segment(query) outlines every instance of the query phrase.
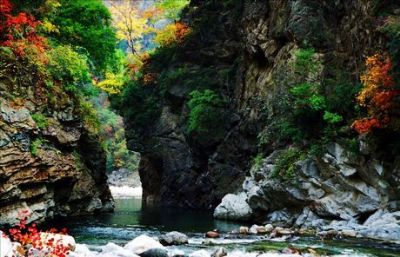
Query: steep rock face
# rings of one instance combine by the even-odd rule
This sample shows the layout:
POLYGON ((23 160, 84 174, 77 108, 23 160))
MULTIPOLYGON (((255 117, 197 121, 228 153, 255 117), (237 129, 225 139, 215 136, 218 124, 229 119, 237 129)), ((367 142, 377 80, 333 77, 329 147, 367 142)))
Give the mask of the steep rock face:
MULTIPOLYGON (((288 181, 274 175, 274 170, 279 152, 275 152, 263 160, 261 165, 253 168, 243 184, 243 190, 247 196, 245 199, 258 221, 264 223, 271 223, 278 226, 284 226, 308 228, 312 227, 324 231, 353 231, 355 235, 373 238, 393 240, 399 240, 400 222, 398 218, 400 206, 399 201, 400 188, 398 183, 400 178, 398 160, 393 164, 381 162, 366 154, 355 155, 344 149, 338 143, 330 143, 327 148, 327 153, 321 158, 309 158, 299 161, 295 164, 295 172, 296 176, 288 181), (376 226, 379 219, 380 225, 376 226)), ((217 210, 224 205, 224 200, 215 212, 216 217, 240 220, 245 218, 250 219, 246 215, 230 217, 224 217, 217 210)), ((235 210, 226 210, 230 212, 235 210)))
POLYGON ((113 201, 107 185, 105 171, 105 155, 96 136, 83 126, 82 119, 78 111, 79 106, 73 96, 65 93, 56 85, 46 88, 40 76, 28 64, 9 60, 5 56, 1 58, 0 73, 0 225, 19 223, 19 212, 27 210, 32 214, 28 221, 42 222, 55 217, 88 214, 97 211, 111 211, 113 207, 113 201))
MULTIPOLYGON (((385 43, 383 36, 376 31, 380 21, 376 17, 386 7, 391 6, 393 10, 400 7, 395 1, 314 1, 296 0, 274 1, 231 1, 225 4, 214 1, 192 1, 184 19, 196 32, 195 37, 177 48, 180 57, 175 56, 161 71, 168 71, 168 67, 173 67, 183 65, 193 71, 206 67, 217 71, 230 70, 230 76, 206 75, 216 83, 213 85, 228 103, 225 107, 223 135, 200 139, 187 132, 188 109, 187 104, 191 90, 182 81, 178 81, 166 90, 166 98, 160 99, 158 112, 144 125, 138 125, 130 115, 125 113, 130 148, 143 153, 140 168, 145 200, 155 200, 167 205, 186 206, 197 208, 214 208, 226 193, 232 193, 238 189, 251 165, 251 159, 257 152, 257 136, 274 117, 277 112, 273 103, 280 100, 280 95, 299 82, 291 63, 298 48, 313 47, 324 64, 318 74, 320 80, 331 78, 335 75, 328 71, 338 69, 347 71, 353 79, 357 82, 365 57, 382 48, 385 43)), ((268 151, 272 152, 278 145, 270 144, 268 151)), ((200 89, 202 81, 198 81, 200 89)))

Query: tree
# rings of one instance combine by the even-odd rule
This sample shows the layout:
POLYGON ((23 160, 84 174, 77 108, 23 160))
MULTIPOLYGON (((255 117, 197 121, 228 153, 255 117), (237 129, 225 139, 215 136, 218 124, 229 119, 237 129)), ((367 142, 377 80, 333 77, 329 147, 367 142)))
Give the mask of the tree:
POLYGON ((42 23, 38 21, 33 16, 25 12, 20 12, 15 15, 13 14, 14 8, 9 0, 0 0, 0 45, 8 47, 18 56, 23 57, 27 52, 31 52, 35 55, 43 53, 46 44, 46 40, 44 37, 37 35, 37 27, 42 23))
POLYGON ((141 12, 133 1, 111 1, 110 4, 111 5, 110 10, 113 16, 113 21, 114 25, 117 29, 117 37, 121 40, 126 40, 129 48, 132 54, 136 54, 138 51, 138 43, 143 37, 143 35, 151 31, 151 26, 148 25, 148 20, 149 18, 147 12, 141 12))
POLYGON ((61 43, 68 44, 79 47, 83 47, 89 54, 98 70, 105 70, 114 57, 116 48, 116 38, 114 29, 111 26, 111 14, 101 0, 76 0, 72 1, 68 0, 60 0, 61 8, 58 8, 56 13, 51 18, 51 22, 59 28, 59 33, 52 33, 52 37, 56 39, 61 43))
POLYGON ((366 72, 361 77, 363 88, 357 97, 357 101, 360 106, 366 108, 369 116, 355 121, 351 126, 360 134, 371 132, 373 128, 381 128, 386 127, 389 125, 391 118, 391 112, 394 108, 395 103, 394 98, 399 95, 400 91, 395 89, 395 85, 394 80, 390 72, 391 72, 393 65, 390 57, 380 54, 376 54, 366 59, 366 72))

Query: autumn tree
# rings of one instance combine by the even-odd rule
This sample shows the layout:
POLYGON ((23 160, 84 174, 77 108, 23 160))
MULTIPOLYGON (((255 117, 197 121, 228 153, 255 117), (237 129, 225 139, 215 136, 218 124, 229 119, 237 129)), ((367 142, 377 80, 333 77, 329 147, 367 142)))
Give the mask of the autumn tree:
POLYGON ((395 105, 395 97, 399 95, 400 91, 395 89, 395 84, 391 72, 393 65, 390 57, 379 54, 372 55, 366 59, 366 72, 361 76, 361 80, 363 87, 356 100, 360 106, 366 108, 368 113, 368 117, 356 120, 351 126, 360 134, 372 132, 371 131, 376 128, 383 128, 388 126, 391 120, 391 115, 395 105))
POLYGON ((25 12, 20 12, 16 14, 13 13, 14 9, 12 4, 11 4, 10 0, 0 0, 0 45, 8 47, 18 56, 24 56, 27 52, 31 52, 35 55, 43 53, 45 48, 46 42, 45 38, 37 34, 37 28, 42 22, 37 21, 33 16, 25 12))
POLYGON ((113 23, 117 30, 117 37, 121 40, 126 40, 128 47, 132 54, 136 54, 138 50, 138 42, 144 37, 142 36, 152 30, 148 23, 148 14, 140 10, 134 1, 110 1, 110 11, 113 16, 113 23))

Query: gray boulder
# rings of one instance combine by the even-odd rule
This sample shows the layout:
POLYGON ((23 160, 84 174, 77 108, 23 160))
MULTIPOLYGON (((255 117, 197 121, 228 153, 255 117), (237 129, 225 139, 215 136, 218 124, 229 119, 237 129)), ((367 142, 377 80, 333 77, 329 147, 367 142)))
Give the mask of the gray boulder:
POLYGON ((246 221, 251 219, 253 214, 252 210, 246 200, 247 196, 244 192, 237 195, 231 194, 226 195, 222 200, 221 204, 217 206, 214 212, 214 217, 218 219, 223 219, 239 221, 246 221))
POLYGON ((184 234, 179 232, 173 231, 161 236, 160 236, 159 240, 162 245, 166 246, 175 245, 179 245, 188 244, 188 237, 184 234))

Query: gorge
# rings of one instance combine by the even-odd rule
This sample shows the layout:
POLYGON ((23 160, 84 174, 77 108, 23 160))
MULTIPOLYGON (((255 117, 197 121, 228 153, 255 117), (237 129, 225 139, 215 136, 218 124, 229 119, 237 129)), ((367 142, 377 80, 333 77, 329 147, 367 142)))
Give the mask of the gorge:
POLYGON ((0 176, 0 228, 4 231, 20 222, 22 212, 30 212, 26 223, 44 226, 68 226, 77 243, 70 256, 142 256, 131 243, 159 245, 159 240, 168 232, 177 230, 188 235, 188 245, 166 246, 164 256, 215 256, 221 246, 232 256, 396 256, 400 250, 400 163, 399 157, 400 5, 397 0, 334 0, 223 0, 178 0, 142 1, 58 0, 18 1, 0 0, 0 176), (204 238, 207 233, 218 233, 219 239, 204 238))

